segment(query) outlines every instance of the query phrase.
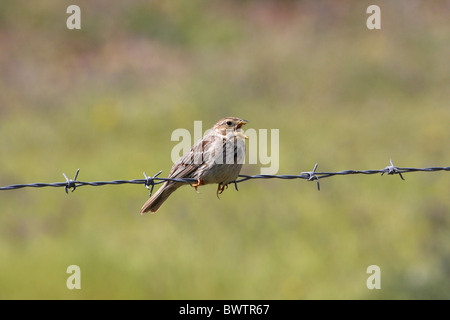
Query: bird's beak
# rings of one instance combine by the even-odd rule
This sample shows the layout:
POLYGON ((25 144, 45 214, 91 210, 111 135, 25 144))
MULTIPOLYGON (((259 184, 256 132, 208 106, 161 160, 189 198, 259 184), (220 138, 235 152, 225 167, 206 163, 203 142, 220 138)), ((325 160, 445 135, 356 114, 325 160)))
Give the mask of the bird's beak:
POLYGON ((246 120, 241 120, 243 119, 239 120, 237 125, 237 129, 239 129, 244 125, 248 123, 248 121, 246 120))
POLYGON ((243 139, 248 139, 248 135, 247 137, 243 132, 239 131, 234 134, 236 135, 234 136, 239 137, 243 139))
MULTIPOLYGON (((248 139, 248 135, 247 137, 242 131, 236 131, 236 136, 241 138, 244 139, 248 139)), ((248 123, 248 121, 244 120, 240 119, 242 120, 239 120, 237 127, 237 129, 241 129, 242 126, 248 123)))

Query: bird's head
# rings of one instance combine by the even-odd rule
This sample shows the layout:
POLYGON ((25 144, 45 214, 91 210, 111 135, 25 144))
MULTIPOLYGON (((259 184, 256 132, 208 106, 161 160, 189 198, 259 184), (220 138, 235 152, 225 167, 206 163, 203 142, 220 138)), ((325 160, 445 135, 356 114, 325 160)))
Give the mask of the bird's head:
POLYGON ((227 117, 220 120, 214 125, 213 129, 221 134, 225 136, 230 133, 234 136, 238 138, 244 139, 248 139, 248 138, 242 131, 242 126, 248 123, 248 121, 239 118, 233 117, 227 117))

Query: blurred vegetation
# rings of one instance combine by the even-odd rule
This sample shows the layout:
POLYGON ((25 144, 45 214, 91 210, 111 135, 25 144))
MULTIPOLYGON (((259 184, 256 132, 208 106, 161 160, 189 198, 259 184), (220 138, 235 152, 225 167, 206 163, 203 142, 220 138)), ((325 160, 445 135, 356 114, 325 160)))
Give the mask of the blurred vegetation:
MULTIPOLYGON (((80 181, 142 178, 142 170, 152 175, 162 169, 165 177, 171 168, 172 131, 177 128, 193 129, 193 120, 203 120, 204 130, 222 116, 237 116, 249 120, 251 129, 280 129, 280 175, 310 170, 317 161, 320 171, 384 168, 391 157, 397 166, 448 166, 450 162, 450 63, 449 1, 380 1, 383 29, 370 32, 366 27, 368 1, 66 1, 46 0, 37 2, 19 1, 0 1, 0 186, 19 183, 64 181, 62 171, 71 176, 81 167, 80 181), (81 30, 66 29, 66 7, 73 3, 81 6, 81 30)), ((217 200, 214 186, 202 187, 200 196, 186 186, 175 193, 155 216, 137 214, 149 194, 142 185, 83 187, 67 196, 62 188, 26 189, 0 192, 0 299, 312 299, 450 299, 450 180, 447 172, 405 174, 406 182, 395 176, 350 176, 325 179, 319 193, 314 184, 297 181, 251 181, 241 185, 239 193, 230 188, 217 200), (73 264, 81 266, 81 290, 66 289, 66 267, 73 264), (381 268, 381 290, 368 290, 366 268, 373 263, 381 268)), ((259 165, 245 165, 242 173, 259 174, 259 165)))

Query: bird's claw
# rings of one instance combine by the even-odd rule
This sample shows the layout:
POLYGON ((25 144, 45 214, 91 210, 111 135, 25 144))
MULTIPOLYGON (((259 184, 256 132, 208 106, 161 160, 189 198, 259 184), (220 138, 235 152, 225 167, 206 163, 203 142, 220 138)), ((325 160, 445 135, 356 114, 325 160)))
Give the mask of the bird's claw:
POLYGON ((200 179, 198 179, 197 183, 190 185, 193 187, 194 187, 196 192, 199 193, 201 193, 198 191, 198 187, 202 184, 203 184, 203 181, 200 179))
POLYGON ((220 199, 219 196, 219 194, 222 194, 226 187, 227 188, 228 188, 228 184, 219 183, 216 195, 217 195, 217 198, 220 199))

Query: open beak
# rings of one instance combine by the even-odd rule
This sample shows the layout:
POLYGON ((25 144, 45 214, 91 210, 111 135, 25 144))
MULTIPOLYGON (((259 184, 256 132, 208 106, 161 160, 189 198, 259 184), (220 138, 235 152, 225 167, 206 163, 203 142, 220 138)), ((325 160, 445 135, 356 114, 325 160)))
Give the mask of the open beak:
POLYGON ((248 139, 248 136, 247 136, 243 133, 240 131, 238 132, 236 132, 235 135, 237 137, 239 137, 243 139, 248 139))
POLYGON ((244 125, 248 123, 248 121, 246 120, 242 120, 242 119, 238 122, 237 129, 238 129, 242 127, 244 125))
MULTIPOLYGON (((236 136, 241 138, 244 139, 248 139, 248 135, 247 137, 242 131, 236 131, 236 136)), ((241 129, 242 126, 248 123, 249 122, 245 120, 241 120, 238 122, 238 126, 237 124, 236 129, 241 129)))

